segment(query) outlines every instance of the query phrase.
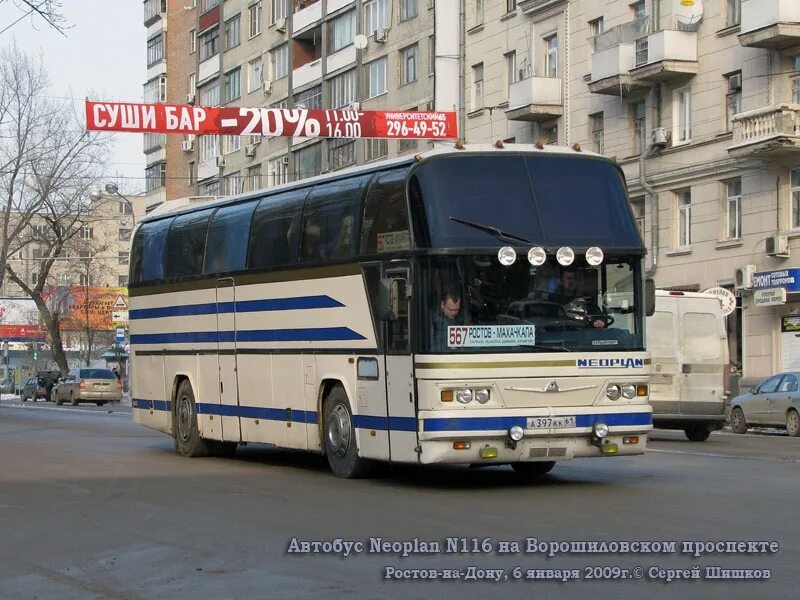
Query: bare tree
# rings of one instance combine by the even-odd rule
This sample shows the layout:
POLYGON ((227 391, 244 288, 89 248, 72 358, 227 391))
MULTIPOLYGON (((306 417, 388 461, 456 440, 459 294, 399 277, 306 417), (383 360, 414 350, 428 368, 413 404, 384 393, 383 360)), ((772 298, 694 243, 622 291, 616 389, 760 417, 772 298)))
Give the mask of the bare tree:
POLYGON ((76 252, 84 229, 92 219, 90 190, 100 178, 108 157, 108 136, 86 131, 82 115, 75 111, 75 102, 55 100, 49 93, 49 83, 41 58, 33 59, 14 46, 0 52, 0 202, 4 203, 0 217, 0 263, 6 266, 0 276, 0 286, 6 276, 34 300, 50 335, 53 355, 60 369, 66 373, 68 366, 60 331, 58 305, 46 303, 44 293, 53 265, 71 251, 76 252), (7 258, 33 243, 40 252, 35 284, 26 282, 7 258))
POLYGON ((56 31, 66 36, 65 30, 70 28, 63 13, 62 0, 13 0, 13 4, 20 10, 21 16, 1 30, 0 33, 3 33, 28 16, 32 17, 34 24, 38 18, 44 20, 47 25, 56 31))

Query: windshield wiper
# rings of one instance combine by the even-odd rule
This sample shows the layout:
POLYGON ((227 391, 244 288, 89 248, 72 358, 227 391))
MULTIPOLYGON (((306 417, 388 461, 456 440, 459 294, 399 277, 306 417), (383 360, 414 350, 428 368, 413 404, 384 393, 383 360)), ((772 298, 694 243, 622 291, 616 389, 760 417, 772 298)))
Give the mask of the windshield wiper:
POLYGON ((528 348, 537 352, 559 351, 566 352, 572 352, 572 350, 566 347, 562 346, 553 345, 553 346, 529 345, 530 344, 519 344, 518 347, 528 348))
POLYGON ((496 227, 481 224, 450 216, 449 219, 453 221, 494 235, 500 239, 506 241, 516 241, 528 244, 532 244, 532 242, 522 237, 505 232, 496 227))

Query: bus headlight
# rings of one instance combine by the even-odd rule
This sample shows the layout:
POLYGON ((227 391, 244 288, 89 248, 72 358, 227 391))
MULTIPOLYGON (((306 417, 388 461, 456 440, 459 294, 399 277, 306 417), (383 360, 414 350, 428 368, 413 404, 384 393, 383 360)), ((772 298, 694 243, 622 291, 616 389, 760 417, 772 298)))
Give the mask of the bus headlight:
POLYGON ((460 403, 467 404, 473 400, 473 393, 471 389, 465 388, 464 389, 460 389, 456 391, 456 400, 460 403))
POLYGON ((508 246, 503 246, 498 252, 498 261, 504 266, 509 266, 513 265, 517 258, 516 252, 512 247, 508 246))
POLYGON ((515 425, 510 428, 508 432, 509 437, 512 441, 517 442, 521 440, 524 435, 524 431, 522 427, 518 425, 515 425))
POLYGON ((602 439, 608 436, 609 432, 608 425, 603 422, 596 422, 593 426, 592 430, 595 437, 599 439, 602 439))
POLYGON ((606 391, 606 395, 609 400, 615 401, 619 399, 621 392, 619 386, 615 385, 616 384, 612 384, 607 387, 606 391))
POLYGON ((621 387, 621 393, 624 398, 629 399, 633 399, 636 395, 636 386, 632 384, 626 384, 621 387))
POLYGON ((490 398, 490 390, 485 388, 483 388, 474 390, 474 398, 478 403, 484 404, 488 402, 490 398))
POLYGON ((604 258, 604 254, 601 248, 597 247, 591 247, 587 249, 585 257, 588 264, 592 266, 597 266, 602 263, 604 258))
POLYGON ((527 257, 530 264, 534 266, 540 266, 546 262, 547 257, 545 249, 539 246, 531 248, 528 252, 527 257))
POLYGON ((558 263, 563 266, 568 266, 572 264, 575 258, 575 254, 573 249, 569 247, 562 247, 557 250, 556 257, 558 263))

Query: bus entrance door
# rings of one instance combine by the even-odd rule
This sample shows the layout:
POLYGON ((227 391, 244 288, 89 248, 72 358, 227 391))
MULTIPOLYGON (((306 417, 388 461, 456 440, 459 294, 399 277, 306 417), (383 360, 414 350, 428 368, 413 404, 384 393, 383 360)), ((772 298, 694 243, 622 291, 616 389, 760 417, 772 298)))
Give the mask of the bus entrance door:
POLYGON ((384 277, 398 280, 398 319, 385 323, 385 363, 387 410, 391 460, 398 462, 417 462, 418 458, 415 449, 417 445, 416 405, 414 400, 413 365, 409 342, 410 323, 409 318, 409 296, 411 291, 408 266, 387 265, 384 277))
POLYGON ((230 278, 217 279, 216 286, 218 366, 219 375, 218 379, 219 383, 219 412, 222 423, 222 436, 225 441, 241 441, 239 410, 237 349, 237 333, 235 304, 236 300, 236 290, 234 280, 230 278))

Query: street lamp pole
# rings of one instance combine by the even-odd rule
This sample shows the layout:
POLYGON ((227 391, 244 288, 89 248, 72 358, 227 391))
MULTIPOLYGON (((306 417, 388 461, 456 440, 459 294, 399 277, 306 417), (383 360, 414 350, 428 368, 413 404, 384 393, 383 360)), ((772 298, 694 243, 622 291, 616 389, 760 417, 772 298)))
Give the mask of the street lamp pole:
POLYGON ((117 196, 123 200, 129 207, 131 212, 132 224, 132 229, 135 228, 136 221, 135 220, 135 214, 134 207, 131 201, 125 196, 119 192, 118 184, 110 182, 105 185, 105 190, 108 194, 117 196))

